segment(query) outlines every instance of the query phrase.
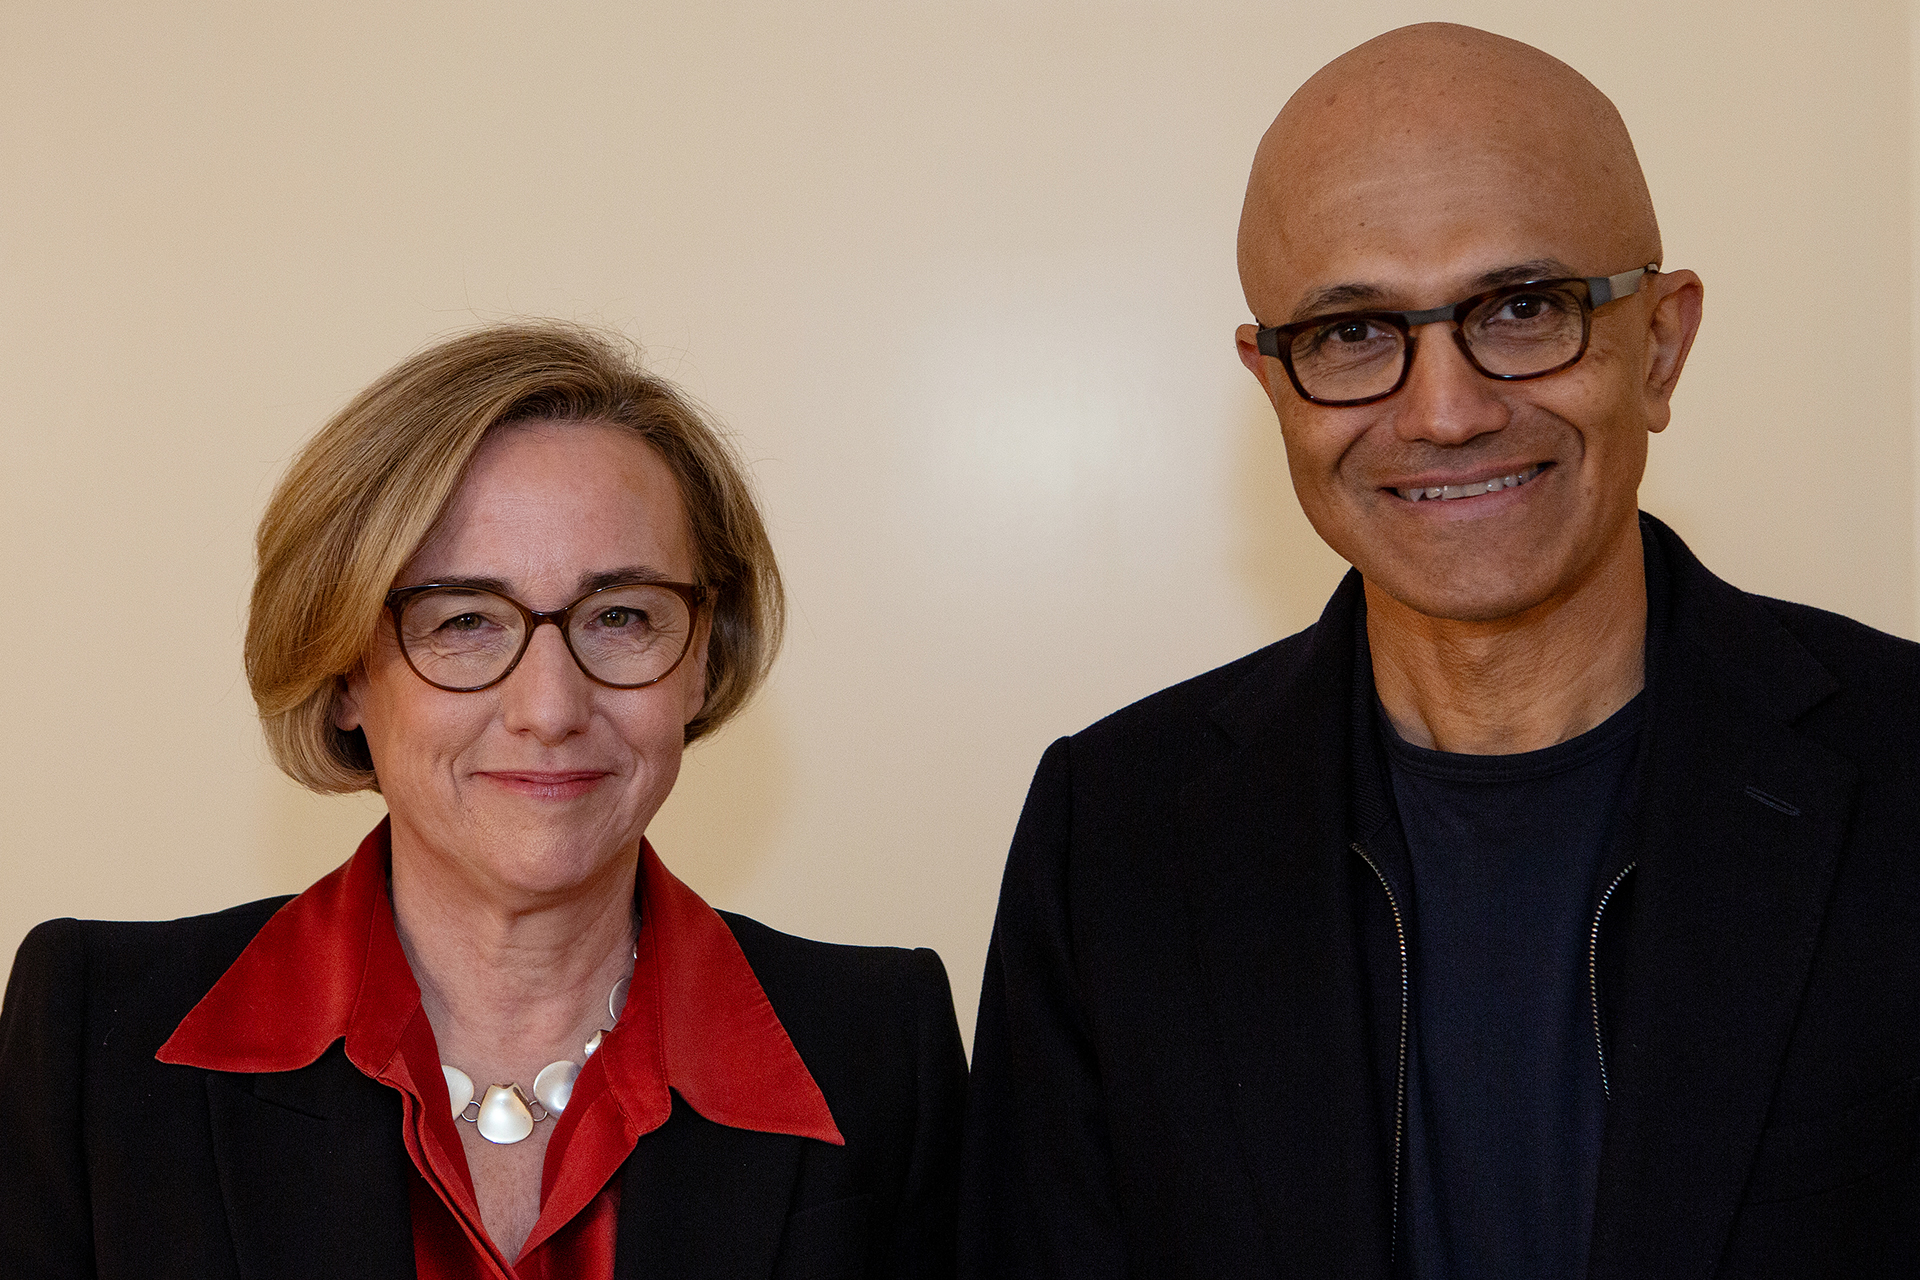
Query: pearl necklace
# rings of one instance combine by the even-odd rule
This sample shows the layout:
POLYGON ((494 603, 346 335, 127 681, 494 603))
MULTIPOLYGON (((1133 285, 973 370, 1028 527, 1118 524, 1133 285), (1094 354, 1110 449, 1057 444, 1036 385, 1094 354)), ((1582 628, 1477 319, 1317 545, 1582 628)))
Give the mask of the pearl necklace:
MULTIPOLYGON (((476 1101, 474 1080, 461 1069, 441 1063, 454 1119, 475 1124, 481 1137, 497 1145, 515 1144, 529 1136, 537 1123, 563 1113, 570 1100, 572 1088, 587 1059, 599 1048, 611 1025, 595 1032, 585 1043, 581 1061, 562 1059, 547 1064, 534 1078, 531 1101, 517 1082, 492 1083, 476 1101)), ((632 979, 623 976, 610 990, 607 1004, 610 1024, 616 1023, 625 1004, 632 979)))

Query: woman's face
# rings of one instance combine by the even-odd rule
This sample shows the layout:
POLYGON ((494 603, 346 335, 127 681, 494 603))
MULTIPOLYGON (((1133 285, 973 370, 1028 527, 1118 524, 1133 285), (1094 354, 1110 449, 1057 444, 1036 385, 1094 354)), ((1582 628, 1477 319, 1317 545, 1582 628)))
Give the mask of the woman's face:
MULTIPOLYGON (((335 721, 341 728, 363 730, 392 819, 394 858, 444 885, 460 884, 507 905, 528 905, 624 880, 643 832, 678 776, 685 726, 704 702, 708 626, 703 609, 690 653, 670 675, 648 687, 616 690, 593 682, 576 665, 557 626, 538 625, 518 666, 499 684, 477 692, 448 692, 430 685, 408 668, 387 614, 365 667, 350 676, 335 721)), ((673 475, 652 447, 624 429, 601 424, 535 423, 500 429, 483 444, 445 517, 400 576, 396 586, 467 579, 495 579, 503 592, 535 610, 562 609, 607 574, 693 582, 696 578, 683 507, 673 475)))

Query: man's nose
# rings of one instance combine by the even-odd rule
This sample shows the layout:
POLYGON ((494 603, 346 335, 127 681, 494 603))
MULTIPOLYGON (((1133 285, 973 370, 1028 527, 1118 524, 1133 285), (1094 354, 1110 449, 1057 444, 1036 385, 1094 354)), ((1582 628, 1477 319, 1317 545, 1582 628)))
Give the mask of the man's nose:
POLYGON ((536 625, 527 649, 511 675, 500 686, 505 727, 514 732, 529 732, 543 744, 554 745, 587 728, 591 715, 592 683, 573 658, 558 625, 536 625))
POLYGON ((1500 383, 1478 372, 1458 345, 1452 325, 1443 321, 1417 327, 1410 333, 1410 365, 1405 383, 1393 400, 1395 432, 1405 439, 1448 445, 1460 445, 1480 434, 1503 428, 1511 415, 1509 407, 1499 393, 1500 383))

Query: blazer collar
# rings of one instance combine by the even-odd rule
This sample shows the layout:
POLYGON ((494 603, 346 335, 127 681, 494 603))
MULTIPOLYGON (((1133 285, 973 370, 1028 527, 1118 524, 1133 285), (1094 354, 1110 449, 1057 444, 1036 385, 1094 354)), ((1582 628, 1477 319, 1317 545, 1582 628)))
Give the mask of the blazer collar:
POLYGON ((409 1202, 410 1159, 398 1138, 402 1117, 400 1095, 363 1075, 336 1044, 301 1071, 253 1075, 210 1073, 206 1080, 214 1164, 230 1230, 238 1274, 244 1280, 316 1280, 344 1275, 380 1280, 411 1280, 415 1273, 409 1202))
POLYGON ((1611 1096, 1601 1158, 1590 1269, 1592 1277, 1712 1272, 1723 1249, 1755 1154, 1825 910, 1857 783, 1854 765, 1797 733, 1793 723, 1836 691, 1838 684, 1762 604, 1711 575, 1664 524, 1642 516, 1650 557, 1671 583, 1667 633, 1649 663, 1649 706, 1645 766, 1630 851, 1636 860, 1628 926, 1620 938, 1619 991, 1603 995, 1608 1023, 1611 1096), (1674 1197, 1683 1186, 1685 1209, 1676 1211, 1674 1197))
POLYGON ((624 1168, 614 1274, 633 1280, 665 1280, 694 1275, 720 1280, 764 1280, 773 1274, 799 1173, 804 1142, 796 1136, 752 1132, 709 1122, 683 1101, 675 1100, 669 1120, 638 1145, 624 1168))
POLYGON ((1390 1233, 1392 1126, 1381 1121, 1354 874, 1359 864, 1349 845, 1349 735, 1359 577, 1349 573, 1313 629, 1275 647, 1210 715, 1231 743, 1226 755, 1182 790, 1181 874, 1206 1000, 1210 1006, 1244 1161, 1259 1192, 1268 1234, 1278 1257, 1342 1257, 1357 1275, 1384 1270, 1390 1233))

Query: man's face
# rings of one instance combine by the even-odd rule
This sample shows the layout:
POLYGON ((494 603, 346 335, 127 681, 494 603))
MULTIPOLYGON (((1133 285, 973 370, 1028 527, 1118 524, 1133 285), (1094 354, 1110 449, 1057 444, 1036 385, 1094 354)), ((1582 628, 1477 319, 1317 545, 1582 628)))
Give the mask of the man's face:
MULTIPOLYGON (((1247 351, 1252 327, 1242 327, 1242 349, 1278 411, 1295 491, 1315 529, 1379 591, 1430 618, 1503 619, 1571 596, 1635 530, 1636 491, 1644 469, 1648 434, 1666 426, 1669 389, 1656 322, 1659 297, 1676 277, 1653 277, 1638 294, 1594 312, 1588 351, 1574 367, 1537 379, 1509 383, 1487 378, 1470 366, 1444 323, 1414 329, 1412 362, 1404 388, 1385 400, 1357 407, 1320 407, 1298 396, 1278 361, 1247 351), (1422 492, 1453 485, 1471 491, 1515 476, 1523 482, 1470 496, 1424 498, 1422 492)), ((1274 237, 1248 290, 1263 325, 1363 309, 1410 310, 1440 306, 1519 278, 1611 275, 1644 265, 1604 216, 1609 202, 1548 161, 1522 151, 1375 140, 1375 146, 1303 172, 1264 234, 1274 237)))

